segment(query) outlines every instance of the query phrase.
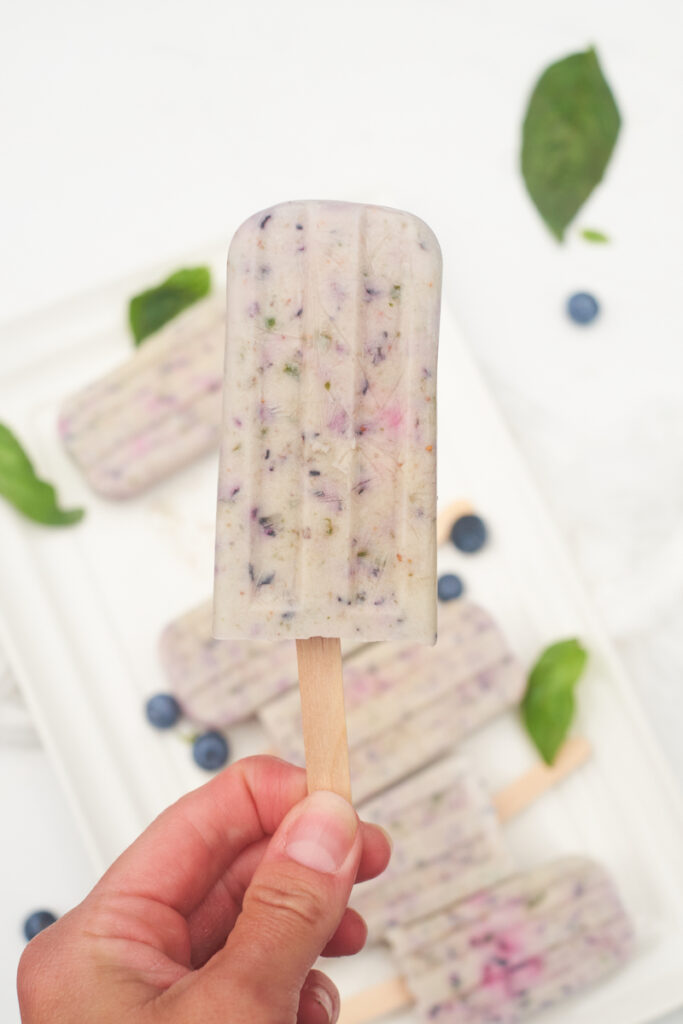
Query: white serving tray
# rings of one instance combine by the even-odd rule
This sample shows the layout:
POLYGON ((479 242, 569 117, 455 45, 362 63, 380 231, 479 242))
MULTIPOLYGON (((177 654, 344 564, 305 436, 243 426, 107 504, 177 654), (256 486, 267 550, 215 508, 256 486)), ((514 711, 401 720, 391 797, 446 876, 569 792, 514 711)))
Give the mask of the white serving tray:
MULTIPOLYGON (((0 638, 75 810, 96 867, 105 867, 173 798, 206 780, 178 735, 157 734, 146 724, 142 710, 145 696, 165 688, 155 645, 162 625, 211 593, 216 457, 208 457, 136 500, 115 505, 92 495, 60 447, 55 426, 59 403, 70 392, 122 361, 132 351, 124 320, 127 297, 184 263, 210 262, 221 287, 224 251, 203 251, 0 330, 0 410, 28 447, 42 474, 58 484, 63 504, 86 506, 86 521, 68 530, 35 528, 0 501, 0 638)), ((683 804, 619 664, 594 617, 539 497, 450 315, 444 312, 440 353, 439 486, 443 500, 469 499, 491 526, 491 543, 478 556, 461 556, 449 545, 440 551, 440 570, 453 569, 464 577, 469 595, 495 611, 520 656, 529 664, 546 643, 577 634, 591 651, 590 668, 581 686, 578 729, 591 739, 597 752, 591 764, 506 829, 511 848, 520 865, 530 865, 566 852, 584 852, 603 860, 614 873, 639 932, 638 953, 627 969, 603 986, 538 1019, 546 1024, 642 1024, 683 1003, 683 804)), ((507 715, 467 744, 470 755, 493 787, 510 780, 535 757, 514 715, 507 715)), ((329 968, 345 995, 356 992, 390 975, 394 969, 387 953, 375 950, 329 968)), ((255 725, 230 732, 235 756, 263 748, 263 739, 255 725)), ((409 1010, 391 1020, 415 1021, 409 1010)))

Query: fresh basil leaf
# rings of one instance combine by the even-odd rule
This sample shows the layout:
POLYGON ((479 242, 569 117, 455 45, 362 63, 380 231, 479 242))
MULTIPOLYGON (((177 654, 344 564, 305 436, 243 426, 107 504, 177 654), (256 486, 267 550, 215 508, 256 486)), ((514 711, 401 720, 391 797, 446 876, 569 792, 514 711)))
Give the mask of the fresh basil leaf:
POLYGON ((610 242, 610 240, 608 236, 601 232, 593 229, 583 229, 581 232, 581 237, 588 242, 600 244, 606 244, 610 242))
POLYGON ((573 54, 549 66, 536 83, 527 107, 522 133, 521 168, 529 195, 552 233, 561 241, 566 228, 603 176, 617 139, 620 127, 620 115, 610 88, 601 70, 595 50, 591 48, 585 52, 573 54))
POLYGON ((77 522, 84 516, 84 510, 80 509, 64 510, 59 507, 54 487, 37 476, 31 462, 16 437, 8 427, 0 422, 0 494, 4 497, 28 518, 45 525, 69 525, 77 522))
POLYGON ((541 655, 529 674, 526 692, 521 705, 523 719, 530 736, 546 763, 552 764, 568 732, 574 717, 575 708, 574 689, 586 665, 587 653, 577 639, 568 639, 549 646, 541 655))
POLYGON ((211 275, 208 266, 180 269, 158 285, 142 292, 131 299, 129 305, 129 323, 137 345, 195 302, 206 296, 211 291, 211 275))

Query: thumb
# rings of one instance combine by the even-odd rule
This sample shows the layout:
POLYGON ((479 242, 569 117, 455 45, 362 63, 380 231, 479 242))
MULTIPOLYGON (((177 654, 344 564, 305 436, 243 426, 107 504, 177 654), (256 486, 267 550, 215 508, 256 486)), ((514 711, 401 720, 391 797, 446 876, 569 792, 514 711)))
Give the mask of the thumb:
POLYGON ((313 793, 290 811, 272 838, 246 892, 241 913, 225 946, 204 968, 203 993, 216 1008, 230 1006, 234 1021, 295 1021, 301 988, 314 962, 333 935, 341 921, 359 865, 362 845, 357 815, 347 800, 326 790, 313 793))

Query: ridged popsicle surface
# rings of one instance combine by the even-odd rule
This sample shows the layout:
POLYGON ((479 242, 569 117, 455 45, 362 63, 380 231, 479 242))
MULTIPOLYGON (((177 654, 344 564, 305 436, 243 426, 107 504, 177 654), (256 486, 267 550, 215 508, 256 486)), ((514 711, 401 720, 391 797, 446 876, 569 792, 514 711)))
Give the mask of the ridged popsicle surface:
POLYGON ((130 498, 218 446, 220 437, 224 350, 225 302, 214 296, 190 308, 143 343, 126 362, 65 401, 59 415, 59 430, 62 442, 93 490, 104 497, 116 499, 130 498))
POLYGON ((435 636, 436 370, 442 257, 435 236, 420 219, 399 211, 350 203, 295 202, 279 205, 248 220, 234 236, 228 260, 227 350, 217 519, 214 633, 220 637, 270 638, 328 636, 359 640, 408 640, 433 644, 435 636))

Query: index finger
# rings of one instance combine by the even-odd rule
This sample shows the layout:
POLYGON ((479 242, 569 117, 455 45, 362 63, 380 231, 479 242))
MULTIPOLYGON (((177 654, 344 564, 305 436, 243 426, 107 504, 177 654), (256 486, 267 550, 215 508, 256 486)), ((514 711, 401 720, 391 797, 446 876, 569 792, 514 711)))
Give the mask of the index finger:
POLYGON ((185 916, 193 911, 244 848, 273 834, 282 820, 292 807, 307 795, 306 778, 303 770, 272 756, 255 756, 235 763, 204 785, 184 796, 160 815, 146 830, 111 866, 95 888, 120 894, 141 896, 166 904, 185 916))

